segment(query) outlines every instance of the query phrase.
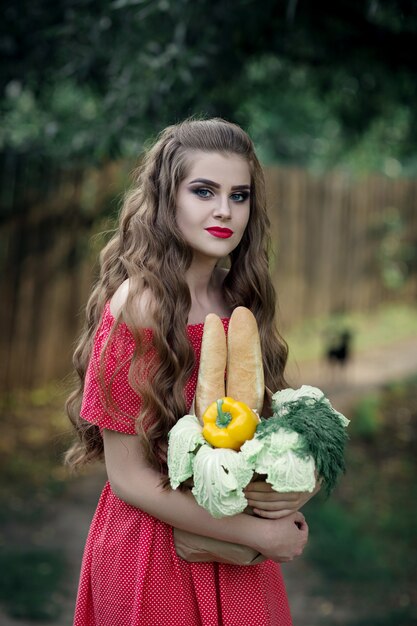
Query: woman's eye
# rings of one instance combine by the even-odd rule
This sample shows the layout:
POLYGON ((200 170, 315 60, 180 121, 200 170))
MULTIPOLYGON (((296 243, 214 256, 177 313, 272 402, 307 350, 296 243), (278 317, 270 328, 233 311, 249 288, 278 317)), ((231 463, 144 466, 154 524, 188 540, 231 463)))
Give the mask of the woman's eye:
POLYGON ((249 193, 247 192, 237 192, 231 195, 232 200, 238 202, 243 202, 249 197, 249 193))
POLYGON ((206 198, 210 197, 211 193, 210 190, 203 188, 196 188, 198 189, 194 189, 193 192, 194 193, 200 197, 202 198, 206 198))

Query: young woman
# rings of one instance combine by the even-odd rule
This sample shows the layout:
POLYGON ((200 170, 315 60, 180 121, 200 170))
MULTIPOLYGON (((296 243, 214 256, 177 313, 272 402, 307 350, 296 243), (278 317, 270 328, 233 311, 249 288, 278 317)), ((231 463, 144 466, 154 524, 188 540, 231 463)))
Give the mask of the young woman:
POLYGON ((204 320, 210 311, 220 316, 227 332, 229 315, 238 304, 250 308, 257 320, 261 339, 266 387, 276 390, 285 386, 283 374, 287 356, 286 347, 274 325, 276 302, 268 267, 269 231, 263 176, 250 139, 242 129, 219 118, 202 121, 189 120, 164 130, 139 167, 134 187, 126 196, 116 232, 100 256, 101 275, 87 303, 85 330, 73 357, 80 384, 66 405, 80 440, 68 453, 68 464, 75 466, 104 456, 108 477, 88 537, 83 560, 74 624, 78 626, 289 626, 291 620, 279 564, 301 554, 309 533, 303 516, 298 510, 312 494, 276 494, 266 483, 254 483, 246 491, 248 501, 258 516, 240 515, 216 520, 197 504, 189 491, 171 490, 167 485, 167 433, 177 420, 189 411, 195 393, 204 320), (250 546, 268 557, 262 564, 247 566, 187 562, 176 555, 171 527, 250 546))

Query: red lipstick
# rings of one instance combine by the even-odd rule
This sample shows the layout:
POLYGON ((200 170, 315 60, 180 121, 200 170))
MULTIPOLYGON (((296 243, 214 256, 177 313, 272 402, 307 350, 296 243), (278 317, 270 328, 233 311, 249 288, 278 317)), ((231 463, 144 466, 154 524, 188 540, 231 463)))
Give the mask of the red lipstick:
POLYGON ((210 228, 205 229, 212 235, 216 237, 223 238, 228 238, 232 236, 233 235, 233 231, 227 228, 217 227, 214 227, 210 228))

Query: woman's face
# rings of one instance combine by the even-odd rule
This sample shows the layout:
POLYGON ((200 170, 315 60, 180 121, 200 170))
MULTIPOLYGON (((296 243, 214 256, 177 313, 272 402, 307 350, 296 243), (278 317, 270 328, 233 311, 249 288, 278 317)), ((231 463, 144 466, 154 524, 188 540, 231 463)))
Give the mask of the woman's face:
POLYGON ((218 260, 230 254, 237 246, 241 240, 248 222, 250 213, 250 189, 251 179, 249 166, 246 160, 234 154, 224 154, 213 152, 192 151, 189 155, 190 168, 187 175, 178 187, 176 219, 178 227, 186 241, 193 250, 195 256, 205 257, 218 260))

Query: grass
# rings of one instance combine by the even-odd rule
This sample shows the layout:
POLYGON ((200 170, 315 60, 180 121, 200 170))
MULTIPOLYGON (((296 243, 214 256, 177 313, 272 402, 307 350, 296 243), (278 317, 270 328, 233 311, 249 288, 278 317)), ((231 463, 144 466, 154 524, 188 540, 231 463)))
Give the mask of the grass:
POLYGON ((0 440, 0 523, 6 521, 10 515, 14 518, 33 514, 49 500, 55 497, 64 490, 67 473, 62 464, 63 455, 69 441, 69 428, 63 411, 64 399, 60 390, 55 384, 40 389, 5 394, 0 399, 0 413, 2 424, 2 436, 0 440))
POLYGON ((32 547, 20 548, 4 548, 0 553, 0 599, 9 615, 18 619, 25 619, 51 621, 59 617, 65 568, 65 560, 59 551, 32 547))
POLYGON ((63 454, 69 440, 67 423, 63 411, 64 399, 58 387, 51 385, 34 391, 9 393, 0 398, 0 412, 2 423, 2 435, 0 443, 0 601, 10 616, 21 619, 53 621, 59 616, 66 565, 63 551, 39 544, 39 524, 49 516, 50 504, 64 493, 67 475, 62 463, 63 454))
POLYGON ((384 305, 372 313, 360 313, 356 312, 336 315, 307 320, 291 329, 284 335, 290 347, 290 359, 299 362, 321 358, 328 338, 333 332, 348 328, 353 332, 353 343, 356 353, 372 348, 394 343, 410 337, 417 337, 417 307, 404 304, 384 305))
POLYGON ((386 387, 381 393, 362 400, 352 418, 347 456, 348 472, 331 498, 326 501, 320 496, 312 500, 305 508, 311 534, 306 554, 326 582, 326 594, 348 604, 354 602, 357 617, 351 626, 409 626, 416 621, 417 592, 415 585, 417 566, 414 556, 417 548, 416 524, 417 520, 417 484, 415 480, 417 465, 415 450, 417 439, 417 377, 407 381, 386 387))

